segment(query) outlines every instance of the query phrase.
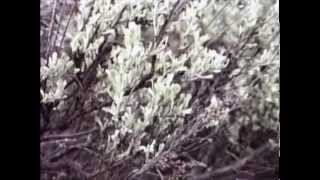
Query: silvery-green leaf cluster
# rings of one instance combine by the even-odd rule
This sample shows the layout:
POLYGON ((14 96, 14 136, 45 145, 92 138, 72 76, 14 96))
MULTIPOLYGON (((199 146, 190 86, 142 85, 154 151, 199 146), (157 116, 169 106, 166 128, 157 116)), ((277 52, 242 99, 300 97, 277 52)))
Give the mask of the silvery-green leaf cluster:
POLYGON ((67 74, 72 74, 71 70, 73 66, 73 61, 71 61, 69 57, 65 54, 62 54, 59 58, 57 54, 58 53, 53 53, 53 55, 49 58, 47 66, 46 64, 41 65, 40 72, 41 76, 40 79, 43 80, 47 80, 47 88, 50 90, 45 92, 43 89, 40 89, 41 92, 43 97, 43 102, 52 102, 59 99, 59 100, 63 98, 64 96, 64 88, 67 82, 65 77, 69 75, 67 74))
MULTIPOLYGON (((229 113, 235 109, 239 109, 249 115, 238 117, 238 124, 253 122, 260 128, 279 129, 279 98, 280 68, 279 1, 249 0, 230 0, 226 1, 206 0, 181 1, 180 4, 186 3, 179 14, 173 14, 170 22, 166 27, 164 34, 160 34, 161 29, 175 4, 172 0, 159 1, 155 0, 120 0, 114 2, 110 0, 80 0, 79 12, 75 15, 71 30, 67 31, 67 36, 72 40, 70 44, 73 53, 82 53, 84 60, 79 70, 74 65, 73 58, 64 53, 55 52, 49 58, 46 64, 41 65, 41 81, 46 80, 46 90, 41 89, 43 104, 66 98, 66 84, 78 72, 83 72, 92 65, 99 55, 101 46, 105 43, 109 43, 112 47, 109 54, 104 54, 106 61, 98 65, 96 75, 99 81, 90 88, 98 101, 104 101, 103 97, 107 97, 112 100, 111 104, 100 110, 107 115, 101 115, 96 111, 92 112, 93 116, 92 122, 99 125, 101 135, 106 138, 101 142, 106 154, 113 152, 113 156, 120 159, 138 152, 144 152, 146 159, 152 159, 162 151, 173 133, 186 125, 186 117, 194 113, 200 100, 196 101, 190 101, 195 98, 190 87, 197 81, 203 82, 212 81, 219 77, 230 64, 235 62, 237 66, 227 77, 229 81, 222 87, 218 87, 225 93, 221 95, 208 93, 209 105, 204 108, 201 121, 205 123, 206 127, 218 127, 222 122, 226 123, 230 117, 229 113), (243 52, 240 57, 236 54, 231 58, 228 54, 237 53, 233 48, 240 47, 252 31, 257 31, 255 41, 251 39, 242 48, 243 52), (219 49, 210 48, 204 44, 215 40, 225 42, 226 46, 219 49), (141 24, 135 21, 140 18, 150 21, 150 25, 141 24), (149 75, 146 85, 137 89, 143 78, 149 75), (123 141, 125 148, 117 149, 123 141), (160 41, 156 39, 161 35, 160 41), (262 50, 258 51, 261 46, 262 50)), ((208 91, 213 92, 216 87, 210 87, 208 91)))

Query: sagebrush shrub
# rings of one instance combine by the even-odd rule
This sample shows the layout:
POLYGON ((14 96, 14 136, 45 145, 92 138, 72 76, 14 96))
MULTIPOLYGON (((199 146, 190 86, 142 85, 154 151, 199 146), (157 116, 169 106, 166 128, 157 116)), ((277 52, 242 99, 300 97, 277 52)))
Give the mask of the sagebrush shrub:
MULTIPOLYGON (((111 163, 136 158, 138 154, 144 154, 138 163, 131 164, 128 172, 132 172, 136 175, 151 170, 163 156, 179 150, 188 141, 198 136, 205 129, 218 133, 218 129, 227 127, 227 131, 231 133, 228 138, 233 145, 239 145, 238 139, 242 134, 240 129, 251 127, 250 131, 266 130, 279 131, 279 82, 280 56, 279 1, 247 0, 210 1, 206 0, 174 1, 141 0, 137 1, 127 0, 80 0, 73 17, 67 27, 65 41, 69 42, 51 53, 48 58, 42 56, 41 73, 41 106, 49 111, 42 111, 44 120, 43 136, 50 136, 51 133, 78 132, 97 127, 98 135, 87 139, 89 146, 111 163), (71 53, 62 49, 71 48, 71 53)), ((278 137, 270 136, 266 141, 272 140, 275 144, 279 144, 278 137)), ((121 173, 116 177, 107 173, 106 177, 122 179, 121 173)), ((209 136, 203 139, 213 140, 209 136)))

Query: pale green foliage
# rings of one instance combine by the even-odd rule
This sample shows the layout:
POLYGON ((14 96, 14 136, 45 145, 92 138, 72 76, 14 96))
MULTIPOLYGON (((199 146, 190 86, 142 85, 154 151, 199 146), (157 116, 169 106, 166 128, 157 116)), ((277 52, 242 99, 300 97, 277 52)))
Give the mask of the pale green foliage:
MULTIPOLYGON (((112 98, 113 102, 111 106, 103 109, 112 114, 112 120, 119 129, 122 134, 128 133, 133 135, 142 133, 147 126, 152 124, 155 117, 159 118, 159 129, 157 129, 157 135, 171 125, 177 126, 182 125, 183 121, 182 117, 192 111, 188 105, 191 95, 189 94, 180 93, 181 89, 180 85, 172 82, 174 76, 177 72, 186 71, 185 79, 190 79, 199 78, 206 73, 214 72, 218 72, 227 65, 226 58, 212 50, 207 49, 201 45, 204 41, 208 40, 209 36, 200 36, 200 28, 194 29, 194 24, 187 24, 187 28, 197 30, 196 32, 189 31, 189 34, 185 34, 183 38, 186 38, 190 34, 194 40, 191 50, 179 57, 174 57, 171 50, 166 48, 167 37, 165 37, 159 46, 151 45, 146 47, 142 44, 141 27, 133 22, 129 22, 128 27, 122 26, 121 30, 124 36, 124 47, 118 46, 113 49, 110 57, 114 59, 114 63, 109 63, 109 68, 99 72, 100 77, 106 74, 106 78, 102 83, 106 93, 112 98), (155 71, 161 70, 162 73, 155 77, 151 80, 152 86, 150 89, 134 93, 128 96, 124 95, 127 90, 134 87, 144 75, 151 71, 151 63, 146 59, 153 54, 158 54, 158 60, 155 65, 155 71), (140 93, 144 93, 143 96, 145 105, 134 104, 140 100, 136 98, 140 93), (191 69, 184 66, 185 61, 192 59, 191 69), (143 116, 138 115, 141 111, 143 116)), ((130 8, 127 12, 129 19, 139 14, 142 5, 154 5, 155 8, 150 13, 156 14, 160 11, 163 13, 168 13, 172 3, 168 0, 158 4, 150 1, 133 6, 135 3, 128 2, 130 8)), ((154 33, 157 34, 161 25, 161 21, 157 19, 158 24, 154 24, 155 29, 154 33)), ((99 120, 102 127, 109 121, 99 120)), ((107 12, 103 17, 109 17, 106 14, 110 14, 109 18, 102 19, 110 19, 112 13, 107 12)), ((88 43, 88 38, 85 38, 84 44, 88 43)), ((116 131, 113 135, 114 136, 120 132, 116 131)), ((98 6, 102 8, 108 6, 98 6)), ((116 8, 112 6, 110 9, 116 8)))
MULTIPOLYGON (((178 127, 182 125, 184 115, 191 113, 191 109, 187 106, 192 95, 188 94, 180 93, 181 89, 180 85, 172 81, 177 72, 186 71, 185 79, 189 79, 199 78, 207 73, 214 72, 218 72, 228 64, 225 57, 200 45, 210 37, 206 36, 200 36, 200 28, 194 29, 194 24, 187 24, 187 28, 197 30, 196 32, 191 31, 182 38, 186 38, 190 34, 192 36, 194 43, 188 52, 179 57, 174 57, 172 50, 165 48, 169 37, 165 37, 158 47, 151 43, 147 48, 142 44, 141 27, 133 22, 129 22, 128 27, 122 26, 121 30, 124 36, 124 47, 118 46, 113 49, 110 57, 114 59, 114 63, 109 64, 109 68, 99 73, 102 77, 105 73, 107 78, 102 82, 106 92, 113 100, 112 106, 103 109, 112 114, 112 120, 119 129, 122 134, 128 133, 134 136, 143 132, 147 126, 152 125, 159 128, 155 129, 155 134, 159 134, 170 126, 178 127), (151 79, 152 87, 146 90, 141 90, 128 96, 124 95, 127 90, 134 87, 144 75, 151 71, 151 64, 147 59, 153 54, 158 54, 158 59, 155 65, 155 71, 161 71, 161 73, 151 79), (144 105, 139 104, 137 97, 141 93, 143 93, 144 105), (191 59, 192 63, 190 69, 184 66, 185 62, 191 59), (158 118, 159 122, 154 122, 154 118, 158 118), (138 114, 142 112, 143 116, 138 114), (153 124, 158 123, 159 125, 153 124)), ((143 5, 153 5, 154 9, 149 13, 168 13, 172 3, 168 0, 158 4, 155 0, 154 4, 147 2, 143 5)), ((130 19, 141 11, 142 3, 134 7, 129 1, 130 8, 128 12, 130 19)), ((154 33, 157 34, 161 25, 161 21, 157 19, 154 25, 154 33)), ((135 142, 135 147, 138 147, 139 142, 135 142)), ((101 120, 100 124, 107 123, 101 120)), ((117 130, 113 136, 119 133, 117 130)))
MULTIPOLYGON (((78 51, 84 54, 85 64, 79 71, 83 71, 86 66, 90 66, 97 56, 99 47, 104 41, 111 42, 120 41, 120 45, 114 45, 106 61, 107 69, 99 65, 96 76, 102 79, 95 85, 94 90, 97 95, 106 95, 112 99, 112 106, 104 107, 103 111, 111 114, 111 118, 107 117, 95 117, 95 121, 99 124, 102 133, 106 135, 107 153, 115 149, 122 141, 130 139, 129 145, 122 150, 115 152, 115 156, 120 158, 134 152, 143 151, 148 159, 153 157, 163 148, 169 138, 162 134, 172 127, 178 128, 183 126, 185 116, 193 112, 190 104, 191 94, 184 89, 181 82, 190 82, 201 79, 212 79, 225 68, 232 61, 223 53, 202 45, 209 40, 221 38, 228 43, 237 44, 256 25, 260 17, 264 17, 269 21, 259 31, 259 39, 266 47, 262 54, 250 59, 250 55, 241 58, 238 63, 239 67, 232 72, 232 79, 225 88, 227 98, 233 96, 237 97, 231 100, 233 107, 225 106, 227 100, 213 95, 210 104, 205 110, 205 117, 202 121, 207 122, 207 126, 216 126, 221 122, 226 120, 231 109, 237 106, 245 106, 249 112, 254 111, 251 107, 258 107, 259 112, 265 111, 269 103, 275 106, 272 110, 272 117, 278 118, 279 108, 279 88, 280 50, 279 37, 274 39, 269 43, 270 39, 279 28, 279 22, 275 20, 279 13, 278 4, 265 6, 262 1, 255 0, 237 1, 211 1, 207 0, 195 1, 188 1, 186 9, 172 20, 163 36, 158 44, 154 39, 159 33, 164 21, 164 17, 168 16, 175 1, 169 0, 160 1, 144 0, 135 1, 129 0, 122 0, 112 4, 110 0, 99 0, 91 1, 80 0, 80 12, 76 17, 75 31, 68 34, 72 39, 71 45, 73 53, 78 51), (138 85, 142 78, 150 73, 154 73, 150 80, 151 86, 147 88, 142 88, 134 92, 125 93, 138 85), (144 17, 152 22, 151 29, 147 29, 132 21, 138 17, 144 17), (180 41, 173 45, 170 33, 176 33, 180 41), (120 18, 117 27, 113 26, 124 6, 128 7, 120 18), (141 140, 148 136, 155 138, 147 140, 147 145, 141 145, 141 140), (156 54, 156 59, 153 72, 150 58, 156 54), (258 88, 252 84, 257 80, 261 81, 261 87, 258 88), (175 78, 180 72, 185 72, 177 82, 175 78), (269 67, 263 72, 259 71, 262 66, 269 67), (106 127, 115 127, 113 131, 106 131, 106 127), (153 126, 150 133, 145 131, 149 126, 153 126), (118 32, 122 40, 115 39, 118 32), (252 81, 252 77, 257 78, 252 81)), ((49 92, 42 92, 44 96, 44 102, 48 102, 63 98, 67 72, 74 73, 74 67, 72 62, 64 53, 59 57, 55 52, 50 59, 48 66, 42 65, 41 70, 41 80, 48 78, 49 92)), ((278 121, 269 122, 266 114, 262 122, 266 126, 278 127, 278 121)), ((255 43, 247 45, 255 48, 255 43)), ((256 112, 251 112, 254 118, 256 112)))
MULTIPOLYGON (((237 90, 244 102, 253 103, 255 108, 249 107, 248 112, 257 109, 259 113, 266 114, 262 119, 256 117, 252 111, 253 120, 265 123, 265 125, 271 125, 275 129, 279 126, 279 122, 274 120, 275 124, 269 118, 276 120, 278 119, 280 107, 279 102, 279 89, 280 79, 279 75, 280 65, 280 38, 279 31, 280 26, 278 18, 279 14, 278 7, 278 2, 267 11, 265 20, 266 22, 258 32, 261 43, 266 48, 263 52, 253 59, 244 59, 239 62, 240 67, 233 72, 233 75, 239 74, 233 78, 235 80, 230 84, 234 83, 233 89, 237 89, 237 90), (270 109, 264 109, 270 105, 274 107, 270 109), (271 112, 270 117, 266 112, 271 112), (250 62, 250 66, 248 66, 248 61, 250 62), (254 101, 250 99, 254 97, 254 101), (260 85, 255 85, 256 82, 260 85)), ((255 48, 258 44, 247 44, 255 48)))
POLYGON ((66 54, 62 54, 62 56, 58 57, 57 53, 53 53, 53 55, 49 58, 48 63, 48 65, 42 65, 40 71, 41 76, 41 80, 43 80, 47 79, 47 86, 49 90, 48 92, 44 92, 43 89, 40 89, 41 93, 43 97, 43 102, 52 102, 56 100, 60 99, 64 97, 64 88, 67 82, 65 81, 66 74, 71 73, 70 70, 73 66, 73 63, 66 54))

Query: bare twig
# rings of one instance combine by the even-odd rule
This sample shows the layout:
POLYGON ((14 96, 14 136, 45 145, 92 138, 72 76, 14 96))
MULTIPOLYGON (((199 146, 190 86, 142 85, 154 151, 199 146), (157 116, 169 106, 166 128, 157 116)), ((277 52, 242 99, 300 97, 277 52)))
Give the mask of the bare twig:
POLYGON ((160 170, 157 168, 156 169, 156 170, 159 175, 161 180, 164 180, 164 177, 160 170))
POLYGON ((129 6, 125 5, 124 6, 121 10, 117 17, 117 18, 113 23, 111 27, 113 28, 117 27, 116 26, 120 21, 122 17, 124 12, 127 8, 129 6))
POLYGON ((66 6, 61 7, 63 8, 60 14, 60 16, 57 29, 56 30, 55 37, 51 46, 51 49, 49 49, 49 52, 53 51, 51 50, 56 48, 56 44, 60 30, 60 27, 62 23, 63 19, 63 14, 66 8, 66 6))
POLYGON ((109 106, 112 104, 112 100, 111 102, 109 101, 110 102, 105 102, 97 106, 90 108, 90 109, 80 113, 69 119, 69 122, 73 121, 73 120, 83 116, 92 112, 96 110, 99 110, 104 107, 109 106))
POLYGON ((172 8, 168 17, 167 19, 166 17, 164 24, 162 25, 160 30, 158 34, 155 39, 156 40, 156 44, 159 44, 164 34, 166 29, 170 22, 174 17, 173 17, 174 15, 178 16, 181 12, 182 8, 183 9, 182 7, 186 4, 186 0, 185 0, 182 2, 179 0, 177 0, 173 6, 173 8, 172 8), (177 13, 177 10, 181 10, 179 11, 177 13), (178 6, 179 5, 181 6, 178 6))
POLYGON ((47 161, 42 161, 41 168, 40 170, 43 171, 51 171, 49 170, 58 171, 63 170, 70 169, 75 173, 77 173, 83 177, 87 178, 90 175, 87 172, 83 171, 81 165, 77 162, 73 161, 69 159, 64 159, 64 160, 53 163, 51 163, 47 161))
MULTIPOLYGON (((47 60, 49 57, 49 52, 50 54, 49 50, 51 49, 50 44, 53 31, 54 21, 54 20, 56 13, 57 0, 54 1, 53 9, 51 17, 51 20, 49 28, 47 44, 46 57, 47 60)), ((47 62, 48 64, 48 61, 47 62)))
POLYGON ((99 128, 97 127, 95 127, 89 130, 85 131, 83 131, 78 133, 70 134, 54 135, 47 136, 40 139, 41 142, 50 141, 56 140, 65 139, 75 138, 87 135, 95 132, 99 130, 99 128))
POLYGON ((88 16, 87 17, 84 21, 84 22, 80 30, 81 31, 83 31, 88 23, 92 15, 94 8, 94 7, 95 6, 91 5, 88 16))
POLYGON ((66 34, 67 30, 68 29, 72 18, 74 13, 75 13, 75 12, 77 8, 77 3, 75 2, 71 11, 69 15, 68 21, 63 33, 62 38, 60 42, 60 43, 59 47, 62 48, 62 45, 66 34))
POLYGON ((246 157, 240 160, 239 160, 233 164, 227 166, 211 171, 208 172, 200 176, 199 179, 203 179, 212 177, 227 173, 232 171, 237 170, 247 163, 247 162, 251 160, 258 155, 259 155, 265 151, 266 149, 270 147, 270 144, 268 143, 266 143, 252 153, 246 157))
POLYGON ((137 85, 132 88, 131 88, 126 91, 125 91, 124 95, 126 96, 146 86, 147 86, 147 82, 153 77, 155 69, 156 56, 155 55, 151 57, 151 71, 147 74, 143 76, 137 85))
POLYGON ((216 18, 220 16, 224 10, 231 2, 231 0, 230 0, 227 2, 226 3, 216 14, 209 23, 205 26, 205 30, 209 28, 209 27, 216 19, 216 18))

